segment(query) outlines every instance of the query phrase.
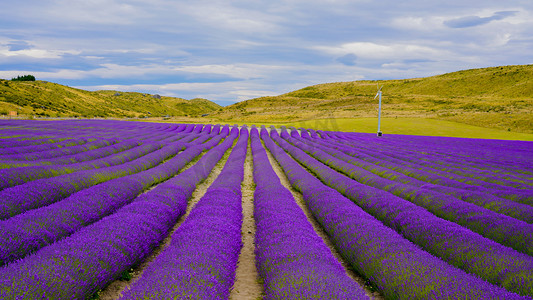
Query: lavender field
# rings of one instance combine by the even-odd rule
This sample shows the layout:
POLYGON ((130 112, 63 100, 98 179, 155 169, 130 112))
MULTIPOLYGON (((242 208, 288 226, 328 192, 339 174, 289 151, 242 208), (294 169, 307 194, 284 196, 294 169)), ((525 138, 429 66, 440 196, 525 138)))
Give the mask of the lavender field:
POLYGON ((2 120, 0 124, 0 299, 257 299, 508 299, 533 299, 533 142, 394 135, 322 131, 300 128, 280 129, 250 126, 145 123, 101 120, 41 121, 2 120), (235 292, 240 280, 239 271, 247 266, 242 254, 248 247, 253 256, 251 262, 260 291, 252 298, 243 291, 235 292), (122 282, 113 293, 100 293, 122 282))

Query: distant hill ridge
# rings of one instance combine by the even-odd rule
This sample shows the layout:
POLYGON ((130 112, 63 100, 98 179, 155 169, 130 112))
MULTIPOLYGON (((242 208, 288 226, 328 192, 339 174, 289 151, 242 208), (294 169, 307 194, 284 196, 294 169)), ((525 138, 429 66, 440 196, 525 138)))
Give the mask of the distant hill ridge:
POLYGON ((409 117, 439 119, 492 128, 528 133, 533 133, 533 65, 516 65, 466 70, 429 77, 398 80, 371 81, 367 80, 348 82, 327 83, 310 86, 278 96, 256 98, 231 105, 216 113, 218 117, 224 120, 235 120, 263 122, 272 121, 284 122, 325 118, 344 118, 377 117, 377 100, 374 100, 378 82, 383 88, 383 117, 396 118, 409 117))
POLYGON ((191 116, 195 116, 212 112, 222 107, 208 100, 199 98, 190 100, 179 98, 133 92, 124 92, 105 90, 92 92, 44 81, 16 81, 0 80, 0 114, 7 114, 11 111, 16 111, 21 115, 43 117, 112 117, 116 118, 139 117, 191 116))
POLYGON ((255 98, 224 107, 205 99, 186 99, 131 92, 109 91, 87 91, 44 81, 31 82, 0 80, 0 114, 16 111, 27 116, 76 117, 180 117, 179 121, 187 121, 200 123, 213 122, 269 123, 324 119, 369 118, 377 117, 377 102, 374 98, 377 83, 383 86, 383 118, 414 118, 443 120, 515 132, 533 133, 533 65, 514 65, 465 70, 430 77, 395 80, 372 81, 367 80, 318 84, 277 96, 255 98))
POLYGON ((508 98, 533 98, 533 65, 518 65, 465 70, 430 77, 398 80, 372 81, 363 81, 319 84, 288 93, 280 96, 308 97, 312 96, 314 91, 318 97, 309 97, 314 98, 331 99, 358 93, 375 94, 377 81, 391 94, 403 94, 430 95, 446 97, 485 96, 498 96, 508 98))

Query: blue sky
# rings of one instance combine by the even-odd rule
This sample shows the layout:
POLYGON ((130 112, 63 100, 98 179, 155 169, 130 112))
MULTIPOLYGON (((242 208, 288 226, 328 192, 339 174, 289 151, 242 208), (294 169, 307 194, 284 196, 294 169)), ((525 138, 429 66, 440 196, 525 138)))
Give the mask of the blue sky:
POLYGON ((189 99, 202 97, 224 105, 261 96, 278 95, 314 84, 368 79, 379 80, 423 77, 472 68, 533 63, 533 1, 529 0, 462 0, 430 1, 414 0, 392 1, 353 0, 215 1, 190 0, 180 1, 158 0, 25 0, 24 5, 16 1, 4 1, 0 14, 0 78, 9 79, 18 75, 32 74, 40 79, 89 90, 109 89, 152 93, 189 99))

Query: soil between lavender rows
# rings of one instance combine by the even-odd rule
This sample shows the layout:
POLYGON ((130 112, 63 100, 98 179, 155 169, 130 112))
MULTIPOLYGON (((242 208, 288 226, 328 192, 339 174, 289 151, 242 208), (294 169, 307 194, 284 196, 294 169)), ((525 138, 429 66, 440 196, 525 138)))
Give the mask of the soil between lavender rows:
MULTIPOLYGON (((254 189, 253 180, 253 171, 252 154, 249 144, 244 167, 244 179, 242 185, 242 198, 243 218, 242 235, 243 243, 236 272, 236 279, 230 295, 230 300, 251 299, 262 299, 264 294, 262 285, 255 264, 255 222, 253 216, 254 207, 253 198, 254 189)), ((167 236, 148 258, 130 272, 132 278, 128 281, 116 280, 98 293, 99 299, 106 300, 112 300, 120 298, 125 290, 141 276, 144 270, 166 247, 170 243, 172 235, 186 219, 192 209, 201 198, 220 173, 230 153, 231 148, 216 165, 206 180, 197 186, 189 202, 186 212, 169 232, 167 236)), ((326 234, 308 210, 301 194, 292 188, 286 176, 279 165, 267 150, 267 155, 274 170, 280 179, 281 183, 292 193, 297 203, 302 209, 315 230, 344 268, 348 276, 364 287, 366 294, 373 299, 385 299, 376 291, 372 291, 363 285, 365 280, 349 269, 348 265, 337 251, 326 234)), ((185 169, 193 164, 189 164, 185 169)))

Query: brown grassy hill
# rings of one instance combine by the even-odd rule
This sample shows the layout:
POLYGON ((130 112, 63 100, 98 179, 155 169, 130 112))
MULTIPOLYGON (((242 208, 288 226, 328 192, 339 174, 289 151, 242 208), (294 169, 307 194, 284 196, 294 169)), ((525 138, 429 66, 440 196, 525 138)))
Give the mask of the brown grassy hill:
POLYGON ((400 80, 343 82, 321 84, 308 87, 278 96, 256 98, 231 105, 214 114, 214 117, 227 122, 237 121, 250 122, 290 122, 326 118, 354 118, 377 117, 377 102, 374 98, 378 82, 383 88, 383 118, 420 118, 446 120, 485 127, 528 133, 533 133, 533 65, 518 65, 466 70, 431 77, 400 80))
POLYGON ((42 117, 112 117, 116 118, 135 117, 193 116, 197 116, 220 109, 219 105, 205 99, 197 99, 187 100, 178 98, 132 92, 100 91, 91 92, 45 81, 14 81, 0 80, 0 114, 7 114, 11 111, 17 111, 19 115, 42 117))

